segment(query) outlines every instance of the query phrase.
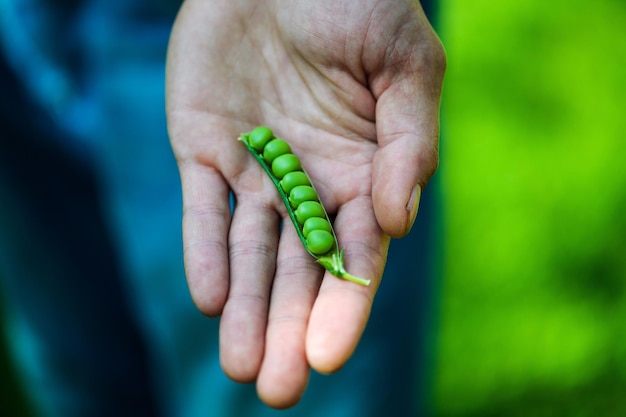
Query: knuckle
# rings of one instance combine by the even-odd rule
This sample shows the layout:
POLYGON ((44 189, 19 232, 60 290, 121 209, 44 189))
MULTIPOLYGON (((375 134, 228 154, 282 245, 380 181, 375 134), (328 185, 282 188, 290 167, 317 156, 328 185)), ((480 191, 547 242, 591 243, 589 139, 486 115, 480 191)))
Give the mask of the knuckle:
POLYGON ((247 239, 238 242, 232 243, 229 248, 230 257, 234 260, 239 258, 253 256, 265 258, 276 258, 276 251, 273 246, 267 242, 253 239, 247 239))

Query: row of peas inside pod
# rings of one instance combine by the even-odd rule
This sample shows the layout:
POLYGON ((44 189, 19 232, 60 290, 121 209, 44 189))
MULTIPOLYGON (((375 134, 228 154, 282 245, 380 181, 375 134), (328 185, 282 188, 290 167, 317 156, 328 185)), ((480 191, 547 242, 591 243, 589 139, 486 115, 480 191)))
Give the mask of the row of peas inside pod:
POLYGON ((270 169, 269 175, 273 175, 282 190, 288 197, 289 204, 286 209, 294 214, 300 229, 300 233, 304 236, 306 246, 310 252, 316 255, 325 255, 336 247, 336 243, 332 228, 316 191, 312 186, 309 176, 303 171, 300 160, 292 153, 290 145, 282 139, 275 137, 271 129, 264 126, 258 126, 248 134, 248 143, 264 161, 270 169))

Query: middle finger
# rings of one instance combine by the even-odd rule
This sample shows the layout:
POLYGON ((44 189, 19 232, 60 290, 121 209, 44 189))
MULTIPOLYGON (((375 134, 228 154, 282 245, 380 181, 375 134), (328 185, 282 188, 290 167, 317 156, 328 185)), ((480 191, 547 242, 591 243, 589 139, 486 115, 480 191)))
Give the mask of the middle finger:
POLYGON ((316 297, 323 274, 323 270, 305 250, 291 222, 290 218, 286 216, 279 245, 278 262, 275 279, 273 284, 266 337, 266 348, 257 384, 257 388, 260 398, 273 408, 285 408, 297 404, 306 387, 310 369, 306 358, 305 345, 307 326, 313 303, 316 297))

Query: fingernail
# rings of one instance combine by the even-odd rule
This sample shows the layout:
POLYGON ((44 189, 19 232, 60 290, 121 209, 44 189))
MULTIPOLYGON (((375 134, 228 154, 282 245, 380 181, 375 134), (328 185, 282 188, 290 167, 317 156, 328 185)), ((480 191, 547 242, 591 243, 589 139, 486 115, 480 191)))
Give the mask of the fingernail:
POLYGON ((421 196, 421 187, 418 183, 413 190, 410 198, 406 208, 409 213, 409 224, 408 222, 406 233, 409 233, 413 226, 418 213, 420 200, 421 196))

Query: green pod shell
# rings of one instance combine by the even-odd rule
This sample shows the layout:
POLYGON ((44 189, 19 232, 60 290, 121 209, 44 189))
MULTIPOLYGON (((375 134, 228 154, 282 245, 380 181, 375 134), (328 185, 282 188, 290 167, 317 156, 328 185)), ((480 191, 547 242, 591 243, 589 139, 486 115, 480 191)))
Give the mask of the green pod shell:
POLYGON ((312 230, 306 239, 307 246, 309 250, 313 253, 317 255, 321 255, 327 253, 333 248, 335 241, 332 234, 327 231, 323 230, 312 230))
POLYGON ((308 177, 304 172, 300 171, 294 171, 286 174, 280 182, 281 187, 285 193, 289 194, 294 187, 299 186, 306 185, 310 187, 311 183, 308 177))
POLYGON ((311 217, 305 221, 302 230, 302 232, 305 238, 314 230, 323 230, 332 233, 332 228, 329 222, 325 218, 319 217, 311 217))
POLYGON ((302 202, 309 201, 318 201, 319 199, 315 190, 310 186, 295 186, 289 194, 289 200, 293 208, 297 208, 302 202))
POLYGON ((336 237, 329 219, 309 178, 302 168, 299 159, 291 152, 291 148, 284 140, 274 137, 272 130, 264 126, 260 126, 247 133, 242 133, 239 138, 257 160, 274 184, 286 208, 298 235, 306 250, 327 270, 337 277, 365 286, 370 285, 370 280, 361 278, 348 273, 344 266, 344 250, 340 250, 336 237))
POLYGON ((288 143, 283 140, 284 139, 276 138, 267 143, 263 149, 263 157, 268 164, 272 164, 273 161, 279 156, 286 154, 291 153, 291 149, 288 143))
POLYGON ((288 153, 278 156, 272 163, 271 168, 272 172, 277 179, 280 180, 289 172, 301 170, 301 164, 299 159, 293 154, 288 153))
POLYGON ((327 217, 324 209, 320 203, 315 201, 307 201, 302 203, 301 203, 295 211, 295 215, 296 219, 300 226, 304 224, 307 219, 314 217, 327 217))
POLYGON ((273 139, 273 134, 272 130, 265 126, 258 126, 249 133, 248 139, 251 146, 258 152, 262 152, 264 148, 269 141, 273 139))

